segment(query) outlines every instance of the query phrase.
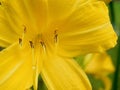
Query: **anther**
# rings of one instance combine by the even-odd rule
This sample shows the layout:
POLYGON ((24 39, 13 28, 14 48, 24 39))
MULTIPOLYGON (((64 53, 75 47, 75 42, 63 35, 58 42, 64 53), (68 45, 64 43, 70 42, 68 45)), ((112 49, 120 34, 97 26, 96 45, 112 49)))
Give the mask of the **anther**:
POLYGON ((31 48, 34 48, 33 42, 31 41, 29 41, 31 48))
POLYGON ((27 26, 23 25, 24 31, 25 34, 26 32, 26 27, 27 26))
POLYGON ((2 5, 1 1, 0 4, 1 5, 2 5))
POLYGON ((43 41, 40 41, 41 46, 44 47, 45 47, 45 45, 43 41))
MULTIPOLYGON (((21 37, 20 39, 19 37, 19 43, 22 47, 22 45, 24 39, 24 35, 26 32, 26 27, 27 26, 23 25, 24 29, 24 31, 21 37)), ((1 2, 0 1, 0 3, 1 3, 1 2)))
POLYGON ((24 27, 24 33, 26 33, 27 29, 26 31, 26 26, 22 26, 24 27))
POLYGON ((40 41, 40 43, 42 47, 44 52, 46 52, 46 46, 44 42, 42 41, 40 41))
POLYGON ((54 40, 56 44, 58 40, 58 34, 56 29, 54 32, 54 40))
POLYGON ((22 40, 23 39, 19 38, 19 43, 22 47, 22 40))

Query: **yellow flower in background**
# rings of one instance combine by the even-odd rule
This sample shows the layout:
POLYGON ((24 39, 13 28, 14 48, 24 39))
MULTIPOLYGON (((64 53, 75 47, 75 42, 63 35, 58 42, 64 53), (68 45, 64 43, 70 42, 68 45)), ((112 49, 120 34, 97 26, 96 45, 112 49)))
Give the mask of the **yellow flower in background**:
POLYGON ((115 46, 116 44, 117 37, 113 29, 109 19, 108 13, 108 9, 103 1, 83 0, 25 0, 0 0, 0 46, 7 47, 0 52, 0 90, 24 90, 28 89, 33 85, 34 89, 37 90, 37 85, 38 75, 40 74, 43 79, 49 90, 91 90, 91 86, 86 76, 79 66, 72 58, 78 55, 85 54, 91 52, 102 52, 106 50, 115 46))
POLYGON ((106 53, 98 53, 94 54, 88 54, 85 58, 84 65, 85 63, 85 68, 84 68, 86 73, 91 74, 98 78, 99 80, 100 78, 103 82, 105 86, 105 89, 103 90, 111 90, 112 83, 109 77, 108 78, 108 74, 113 73, 115 70, 115 68, 112 62, 112 60, 110 56, 106 53))
POLYGON ((99 78, 103 81, 104 87, 105 88, 101 90, 111 90, 112 88, 112 83, 111 79, 107 76, 100 76, 99 78))
POLYGON ((97 53, 93 54, 88 54, 85 58, 84 62, 85 66, 85 70, 87 73, 94 74, 105 74, 109 73, 114 72, 114 64, 113 66, 111 58, 108 54, 104 53, 97 53))

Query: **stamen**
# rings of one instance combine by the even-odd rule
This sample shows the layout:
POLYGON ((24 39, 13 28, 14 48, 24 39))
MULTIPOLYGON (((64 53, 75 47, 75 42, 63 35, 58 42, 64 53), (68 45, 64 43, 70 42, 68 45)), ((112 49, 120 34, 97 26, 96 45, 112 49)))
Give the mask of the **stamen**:
POLYGON ((25 25, 21 25, 23 26, 23 31, 22 38, 23 40, 24 36, 27 31, 27 29, 25 25))
POLYGON ((57 43, 58 41, 58 34, 56 29, 54 32, 54 42, 57 43))
POLYGON ((40 41, 41 46, 44 47, 45 46, 44 42, 40 41))
POLYGON ((19 38, 19 43, 21 47, 22 45, 22 40, 23 39, 19 38))
POLYGON ((2 5, 1 1, 0 4, 1 5, 2 5))
POLYGON ((23 25, 24 29, 24 31, 21 37, 20 39, 19 37, 19 43, 21 47, 24 39, 24 35, 26 32, 26 27, 27 26, 23 25))
POLYGON ((33 42, 31 41, 29 41, 31 48, 34 48, 33 42))
POLYGON ((26 27, 27 26, 23 25, 24 31, 24 33, 28 32, 26 31, 26 27))
POLYGON ((46 46, 44 42, 42 41, 40 41, 40 43, 42 47, 44 52, 46 52, 46 46))
POLYGON ((33 77, 33 86, 34 90, 37 90, 38 80, 38 63, 37 59, 38 61, 36 54, 37 53, 35 49, 32 41, 29 41, 31 47, 32 53, 32 63, 33 77))

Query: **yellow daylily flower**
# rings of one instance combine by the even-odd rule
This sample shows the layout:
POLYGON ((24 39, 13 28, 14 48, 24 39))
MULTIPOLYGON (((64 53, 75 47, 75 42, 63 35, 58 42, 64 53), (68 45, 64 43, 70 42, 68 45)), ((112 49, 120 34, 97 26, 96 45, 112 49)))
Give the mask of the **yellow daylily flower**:
POLYGON ((110 22, 108 14, 108 10, 104 2, 100 1, 86 0, 39 0, 0 0, 0 46, 7 48, 0 52, 0 90, 25 90, 29 88, 33 85, 34 89, 37 90, 37 79, 39 74, 41 75, 46 85, 49 90, 91 90, 91 86, 85 74, 78 65, 72 58, 78 55, 87 53, 92 52, 102 52, 106 50, 115 46, 116 44, 117 37, 114 31, 110 22))
POLYGON ((110 79, 107 75, 114 72, 115 70, 115 68, 113 64, 110 56, 106 53, 97 53, 95 54, 88 54, 85 58, 84 65, 85 63, 85 72, 89 74, 91 74, 98 78, 102 80, 105 86, 105 89, 103 90, 111 90, 112 83, 110 79))

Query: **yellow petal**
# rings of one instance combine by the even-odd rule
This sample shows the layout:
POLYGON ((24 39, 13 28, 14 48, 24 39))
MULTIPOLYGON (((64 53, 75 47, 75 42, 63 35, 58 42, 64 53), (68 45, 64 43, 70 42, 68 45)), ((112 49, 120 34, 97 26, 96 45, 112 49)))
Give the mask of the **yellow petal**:
POLYGON ((85 71, 86 73, 95 74, 100 74, 101 75, 111 73, 115 71, 115 69, 110 56, 105 53, 100 53, 96 54, 90 54, 92 55, 89 54, 86 56, 85 61, 86 62, 85 65, 85 71))
POLYGON ((10 43, 0 39, 0 46, 2 47, 6 47, 10 45, 10 43))
POLYGON ((41 32, 46 28, 48 21, 47 23, 48 17, 48 11, 47 0, 14 0, 10 1, 12 0, 7 0, 7 1, 12 8, 14 9, 21 19, 20 23, 27 26, 25 27, 29 27, 29 33, 33 34, 34 33, 41 32))
POLYGON ((104 90, 111 90, 112 84, 112 82, 110 78, 106 76, 102 76, 100 77, 104 84, 105 88, 104 90))
MULTIPOLYGON (((85 0, 70 0, 72 1, 66 0, 48 0, 48 4, 49 14, 50 19, 55 21, 58 20, 63 19, 73 12, 76 8, 78 4, 82 4, 85 0)), ((58 21, 57 23, 59 23, 58 21)))
POLYGON ((46 86, 47 84, 48 89, 53 90, 91 90, 91 87, 89 82, 85 74, 81 69, 77 63, 73 60, 71 59, 67 59, 63 57, 54 56, 54 57, 51 58, 51 57, 46 58, 46 59, 43 64, 42 77, 45 82, 46 86))
MULTIPOLYGON (((19 37, 17 36, 18 34, 14 31, 9 22, 7 19, 5 19, 6 17, 3 18, 3 17, 1 17, 1 12, 0 12, 0 46, 3 46, 3 47, 9 46, 11 43, 15 42, 16 39, 19 37)), ((1 11, 1 10, 0 10, 1 11)))
POLYGON ((32 0, 4 0, 2 1, 0 0, 1 3, 0 8, 0 41, 3 41, 1 42, 0 42, 0 46, 6 47, 7 46, 14 42, 23 35, 25 27, 26 29, 28 34, 27 36, 29 37, 33 37, 36 33, 41 32, 46 28, 48 18, 47 20, 47 4, 45 0, 34 0, 36 1, 32 0))
POLYGON ((19 23, 20 21, 20 19, 18 14, 14 11, 12 7, 7 4, 7 3, 0 0, 1 3, 0 8, 0 39, 1 43, 0 41, 0 46, 6 47, 10 45, 10 44, 15 42, 18 38, 18 36, 21 34, 19 33, 20 31, 23 32, 22 28, 22 24, 20 29, 19 25, 18 27, 18 21, 19 23), (19 21, 17 20, 19 19, 19 21))
POLYGON ((94 1, 103 1, 108 4, 108 3, 112 1, 113 0, 91 0, 94 1))
POLYGON ((25 90, 31 87, 33 83, 32 74, 33 76, 31 58, 30 51, 29 51, 24 48, 20 48, 20 46, 16 44, 13 45, 7 48, 0 52, 0 90, 25 90))
POLYGON ((73 14, 72 14, 59 25, 58 30, 59 34, 58 32, 59 46, 58 51, 62 50, 61 51, 62 53, 59 52, 59 54, 69 56, 71 57, 76 56, 82 54, 93 52, 103 52, 103 51, 113 47, 117 44, 116 43, 117 37, 110 22, 108 14, 108 10, 104 2, 100 1, 93 1, 95 2, 90 1, 92 2, 87 2, 83 5, 79 6, 74 12, 73 14))
POLYGON ((113 0, 100 0, 103 1, 106 3, 108 3, 112 1, 113 0))

